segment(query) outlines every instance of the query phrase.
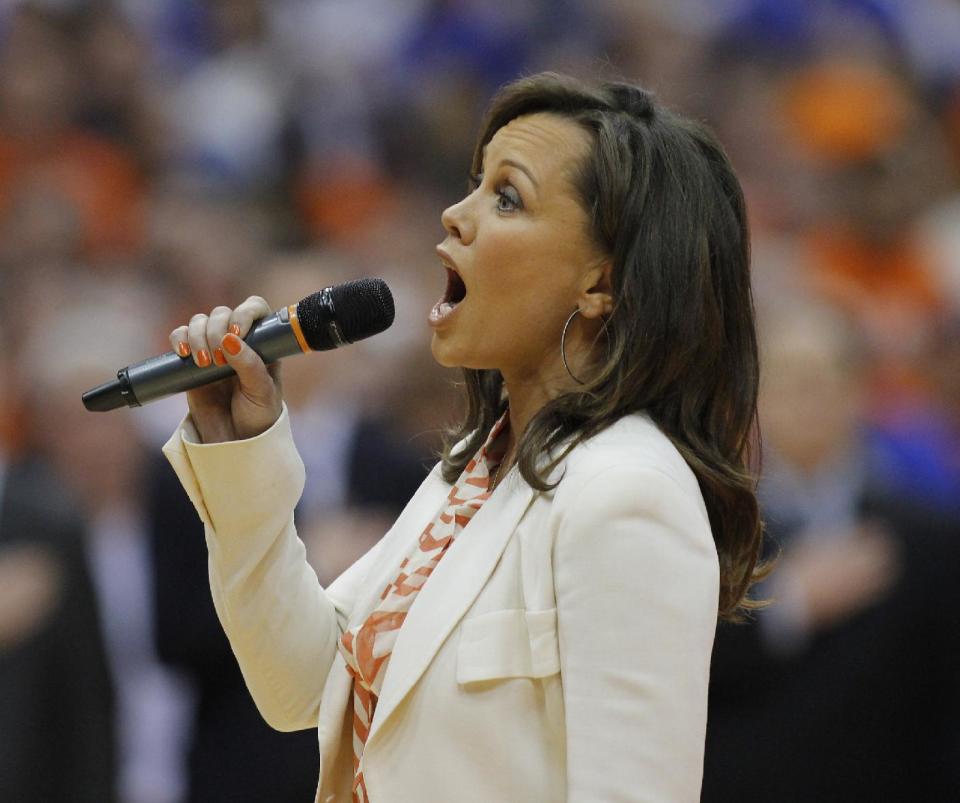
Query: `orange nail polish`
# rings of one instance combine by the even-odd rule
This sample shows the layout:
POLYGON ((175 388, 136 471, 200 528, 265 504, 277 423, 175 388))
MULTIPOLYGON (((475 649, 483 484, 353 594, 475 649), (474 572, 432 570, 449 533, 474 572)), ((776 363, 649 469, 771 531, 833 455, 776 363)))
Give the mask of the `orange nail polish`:
POLYGON ((201 349, 196 356, 198 366, 202 368, 209 366, 211 362, 211 358, 209 352, 205 349, 201 349))
POLYGON ((229 332, 239 337, 240 335, 240 329, 239 325, 234 323, 229 326, 229 332))
POLYGON ((182 342, 178 342, 176 349, 178 355, 182 357, 187 357, 190 353, 190 349, 189 345, 185 342, 181 341, 182 342))
POLYGON ((216 365, 226 365, 227 362, 222 350, 218 348, 213 351, 213 360, 216 365))
POLYGON ((242 346, 242 342, 238 336, 232 333, 228 333, 223 339, 221 344, 224 350, 233 356, 235 356, 240 353, 242 346))

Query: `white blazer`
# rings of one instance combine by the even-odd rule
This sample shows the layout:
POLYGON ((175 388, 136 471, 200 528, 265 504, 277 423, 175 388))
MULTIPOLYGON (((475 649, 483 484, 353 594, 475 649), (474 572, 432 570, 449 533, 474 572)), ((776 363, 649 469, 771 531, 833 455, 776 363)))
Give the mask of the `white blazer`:
MULTIPOLYGON (((563 477, 554 492, 536 493, 512 470, 456 540, 421 591, 398 636, 363 756, 365 783, 372 803, 550 803, 557 801, 692 803, 699 800, 706 724, 709 664, 717 616, 719 581, 718 557, 697 480, 675 448, 646 416, 632 414, 573 450, 553 478, 563 477)), ((279 730, 318 728, 320 759, 318 802, 350 801, 352 684, 336 644, 343 629, 361 621, 371 610, 424 529, 444 503, 450 487, 435 467, 382 540, 325 590, 319 584, 294 529, 292 512, 304 485, 304 469, 291 437, 286 409, 275 426, 258 437, 224 444, 201 445, 189 417, 163 448, 205 524, 212 596, 253 698, 266 721, 279 730)))

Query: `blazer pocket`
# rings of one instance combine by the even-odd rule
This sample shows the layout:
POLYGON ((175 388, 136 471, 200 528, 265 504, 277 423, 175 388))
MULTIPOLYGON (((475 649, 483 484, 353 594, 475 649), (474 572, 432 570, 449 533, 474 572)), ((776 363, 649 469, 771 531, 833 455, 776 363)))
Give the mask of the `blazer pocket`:
POLYGON ((464 620, 461 630, 457 658, 457 680, 459 684, 510 678, 542 678, 558 673, 560 669, 559 649, 557 634, 557 613, 554 609, 539 611, 516 609, 495 611, 464 620))

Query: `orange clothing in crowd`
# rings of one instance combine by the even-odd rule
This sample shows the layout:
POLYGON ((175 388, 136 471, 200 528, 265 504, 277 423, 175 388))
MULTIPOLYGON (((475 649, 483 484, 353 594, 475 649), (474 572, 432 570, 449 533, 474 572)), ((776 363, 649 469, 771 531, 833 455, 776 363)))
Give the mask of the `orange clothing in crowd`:
POLYGON ((926 259, 919 245, 908 234, 880 244, 870 242, 849 229, 839 228, 824 228, 811 233, 808 240, 815 287, 832 301, 853 312, 861 312, 864 306, 875 304, 894 304, 919 312, 932 312, 940 306, 941 298, 926 259))
POLYGON ((80 222, 84 249, 89 256, 105 256, 130 253, 141 243, 143 232, 143 180, 133 160, 111 143, 85 132, 69 131, 50 142, 34 143, 0 135, 0 217, 7 215, 21 190, 34 187, 60 195, 75 208, 80 222))

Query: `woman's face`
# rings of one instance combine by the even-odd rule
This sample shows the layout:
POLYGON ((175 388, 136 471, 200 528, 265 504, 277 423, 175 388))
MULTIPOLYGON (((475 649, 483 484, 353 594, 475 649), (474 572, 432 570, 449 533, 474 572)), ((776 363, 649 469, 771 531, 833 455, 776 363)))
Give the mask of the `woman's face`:
POLYGON ((433 357, 444 366, 501 370, 506 380, 548 378, 560 366, 559 340, 565 320, 577 308, 579 299, 596 281, 597 272, 590 270, 604 261, 589 238, 587 216, 577 201, 571 175, 588 153, 591 137, 579 124, 558 115, 541 113, 518 117, 497 131, 486 147, 478 187, 465 198, 444 211, 441 219, 448 236, 437 249, 448 272, 448 290, 430 313, 433 357))

